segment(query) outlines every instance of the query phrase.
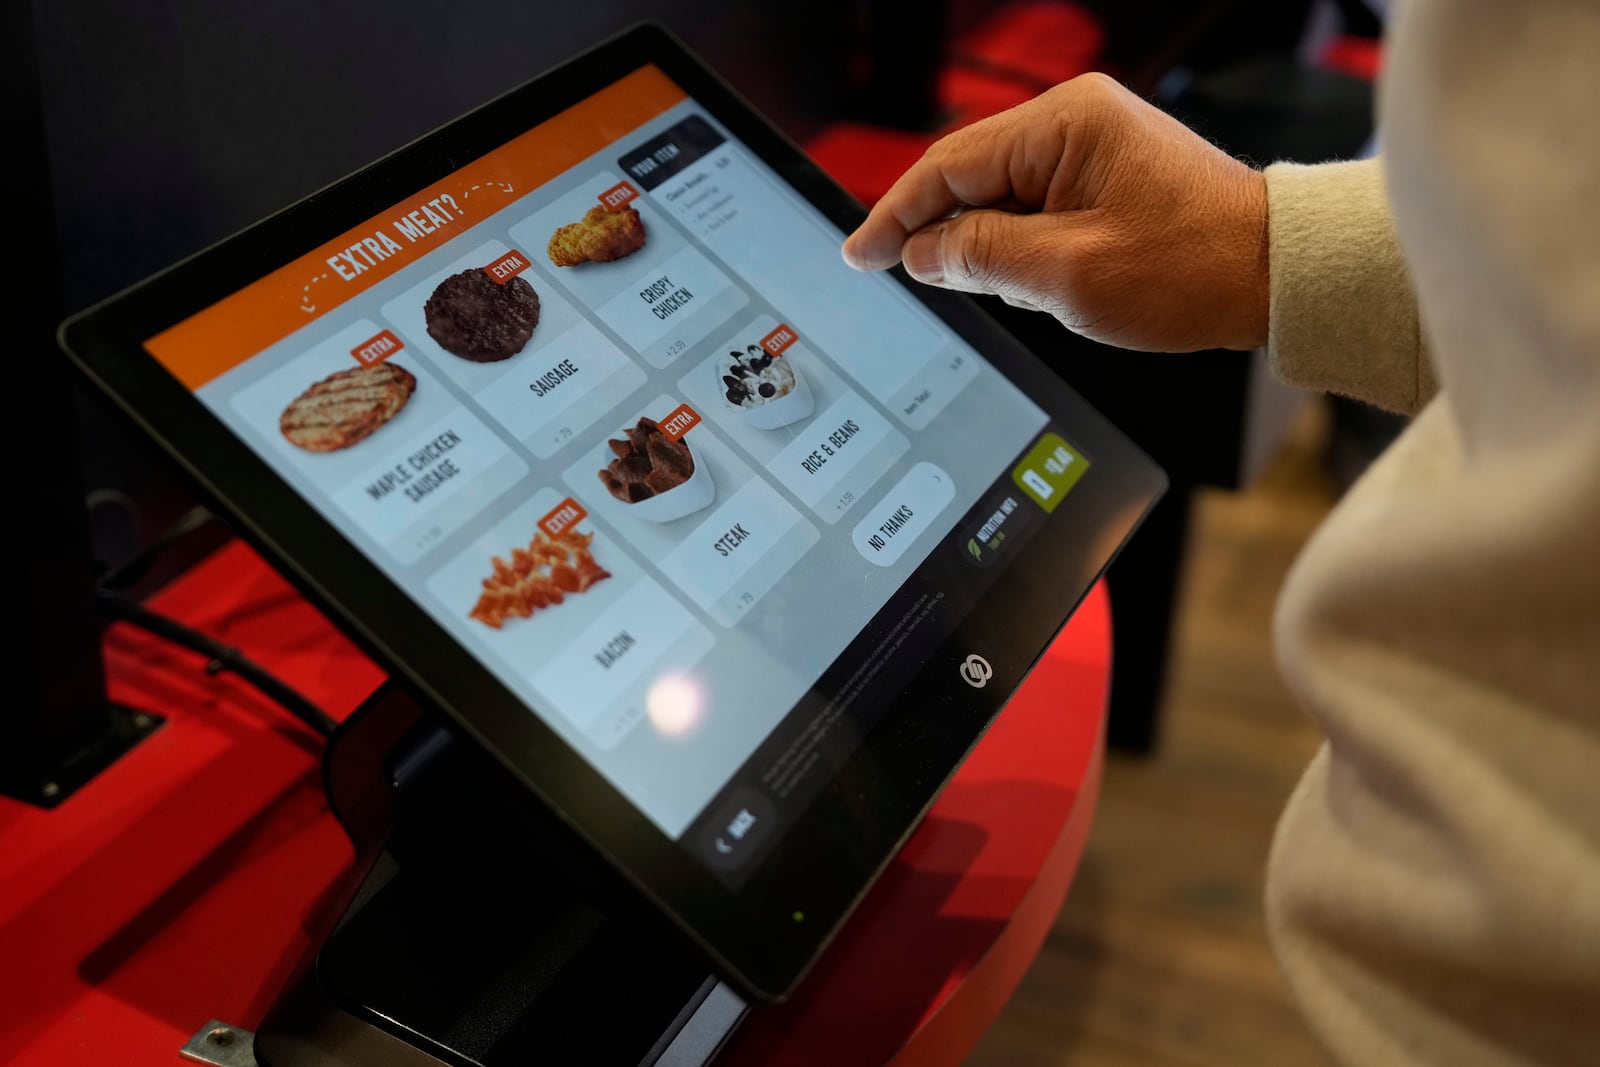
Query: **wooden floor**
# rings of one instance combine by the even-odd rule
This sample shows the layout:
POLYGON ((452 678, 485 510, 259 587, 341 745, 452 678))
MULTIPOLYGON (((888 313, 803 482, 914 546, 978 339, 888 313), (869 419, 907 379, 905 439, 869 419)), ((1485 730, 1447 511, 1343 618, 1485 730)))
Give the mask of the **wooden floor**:
POLYGON ((1319 463, 1327 418, 1317 404, 1298 422, 1285 449, 1255 485, 1240 494, 1209 490, 1198 502, 1158 754, 1148 758, 1110 757, 1094 828, 1069 898, 1028 976, 967 1067, 1325 1067, 1328 1063, 1297 1014, 1266 941, 1262 902, 1263 871, 1277 814, 1320 739, 1279 681, 1270 647, 1270 620, 1277 589, 1302 544, 1333 503, 1337 493, 1319 463))

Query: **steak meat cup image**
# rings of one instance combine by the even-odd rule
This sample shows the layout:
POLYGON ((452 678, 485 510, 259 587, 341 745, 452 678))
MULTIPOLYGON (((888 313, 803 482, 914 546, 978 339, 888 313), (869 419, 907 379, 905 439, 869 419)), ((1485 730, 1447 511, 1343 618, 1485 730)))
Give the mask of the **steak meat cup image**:
POLYGON ((623 430, 623 438, 607 440, 614 457, 597 475, 609 494, 626 505, 631 514, 649 521, 662 523, 674 521, 707 507, 715 498, 715 486, 707 466, 696 460, 685 439, 673 440, 664 435, 654 420, 642 417, 635 426, 623 430))

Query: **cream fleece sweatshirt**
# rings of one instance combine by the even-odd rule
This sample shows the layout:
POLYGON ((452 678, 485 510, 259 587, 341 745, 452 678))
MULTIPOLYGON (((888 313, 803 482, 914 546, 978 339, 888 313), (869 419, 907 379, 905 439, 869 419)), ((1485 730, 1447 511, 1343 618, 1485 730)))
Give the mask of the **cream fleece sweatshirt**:
POLYGON ((1291 687, 1328 736, 1282 816, 1268 872, 1268 921, 1279 958, 1312 1025, 1341 1062, 1364 1066, 1600 1065, 1600 0, 1408 0, 1391 26, 1380 112, 1388 154, 1381 163, 1268 168, 1272 293, 1270 362, 1286 381, 1346 393, 1418 417, 1349 493, 1304 551, 1283 590, 1275 628, 1280 660, 1291 687))

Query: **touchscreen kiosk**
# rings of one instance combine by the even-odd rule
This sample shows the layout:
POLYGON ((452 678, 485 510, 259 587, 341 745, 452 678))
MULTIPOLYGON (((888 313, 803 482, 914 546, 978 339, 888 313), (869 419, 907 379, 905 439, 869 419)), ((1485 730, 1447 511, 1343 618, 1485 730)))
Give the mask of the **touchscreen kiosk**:
POLYGON ((675 921, 746 991, 775 998, 792 987, 1160 492, 1162 474, 1038 359, 1009 340, 966 298, 848 269, 838 249, 863 210, 661 30, 634 30, 66 324, 62 342, 94 380, 183 464, 243 533, 404 683, 510 769, 675 921))

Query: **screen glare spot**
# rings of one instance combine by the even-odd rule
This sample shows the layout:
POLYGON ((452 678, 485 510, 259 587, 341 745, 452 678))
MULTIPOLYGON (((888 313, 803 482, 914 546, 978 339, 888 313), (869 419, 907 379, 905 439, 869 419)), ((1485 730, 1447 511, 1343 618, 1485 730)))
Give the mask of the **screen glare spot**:
POLYGON ((701 687, 695 679, 680 675, 667 675, 656 680, 649 690, 646 700, 648 719, 658 731, 667 735, 683 734, 696 725, 701 717, 703 698, 701 687))

